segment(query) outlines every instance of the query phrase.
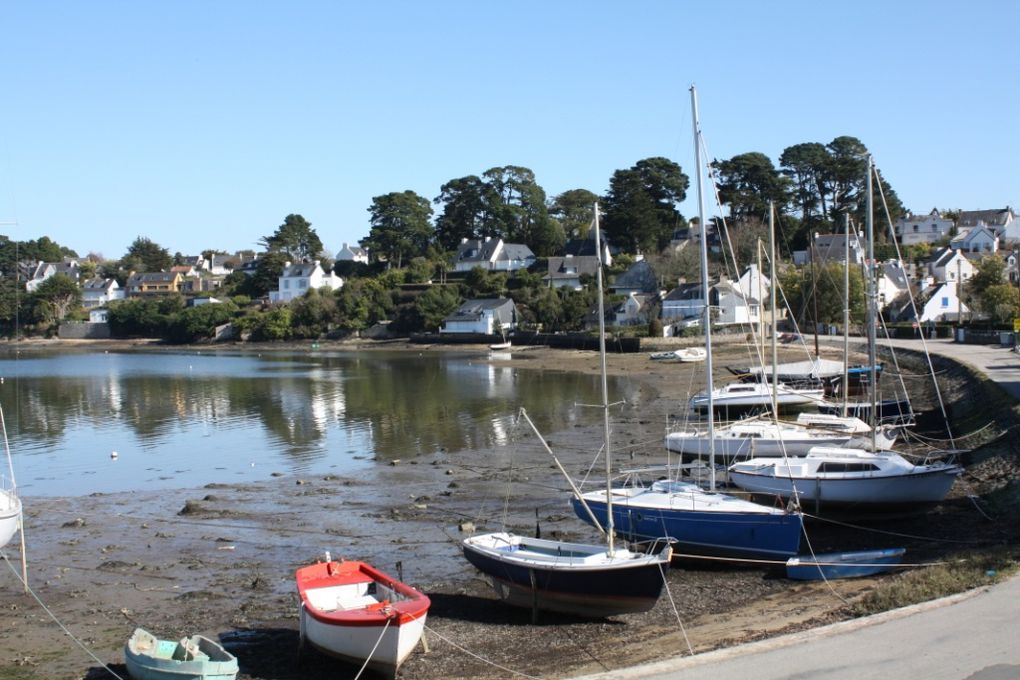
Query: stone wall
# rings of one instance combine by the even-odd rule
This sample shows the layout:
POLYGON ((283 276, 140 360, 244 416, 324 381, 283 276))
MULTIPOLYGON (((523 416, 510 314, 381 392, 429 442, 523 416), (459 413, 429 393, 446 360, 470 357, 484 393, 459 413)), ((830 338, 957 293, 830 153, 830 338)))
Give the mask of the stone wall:
POLYGON ((59 326, 58 335, 61 339, 107 339, 111 338, 109 323, 77 322, 63 323, 59 326))

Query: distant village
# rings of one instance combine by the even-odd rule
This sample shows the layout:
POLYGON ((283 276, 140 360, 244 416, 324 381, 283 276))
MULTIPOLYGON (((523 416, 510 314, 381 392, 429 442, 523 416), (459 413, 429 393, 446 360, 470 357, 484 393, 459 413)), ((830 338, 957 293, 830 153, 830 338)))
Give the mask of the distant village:
MULTIPOLYGON (((332 333, 369 332, 390 336, 416 332, 503 336, 525 328, 550 332, 588 329, 593 325, 591 283, 599 260, 591 233, 567 241, 560 253, 539 259, 526 244, 505 242, 502 238, 463 239, 446 265, 413 277, 393 278, 385 285, 395 292, 375 310, 356 317, 340 308, 319 313, 332 317, 310 322, 305 332, 264 337, 321 337, 332 333), (431 287, 447 287, 459 284, 458 294, 437 298, 439 315, 419 310, 417 321, 393 324, 402 305, 413 304, 431 287), (554 319, 540 312, 546 295, 536 289, 589 294, 573 307, 573 319, 560 296, 554 319)), ((244 278, 266 273, 265 255, 251 251, 173 257, 173 265, 161 271, 131 271, 122 283, 114 276, 98 276, 96 267, 79 258, 18 263, 26 295, 44 290, 51 277, 62 276, 75 283, 81 295, 58 321, 60 337, 98 338, 137 335, 143 330, 116 323, 114 311, 122 302, 176 298, 181 309, 229 303, 230 313, 205 314, 210 326, 183 340, 248 339, 258 322, 236 323, 248 307, 266 311, 295 305, 313 291, 338 297, 350 281, 378 277, 388 270, 366 249, 345 243, 333 256, 297 262, 275 260, 267 292, 244 295, 244 278)), ((997 316, 963 286, 986 268, 1008 285, 1020 285, 1020 223, 1010 207, 945 215, 934 209, 925 215, 908 213, 894 222, 895 240, 913 259, 890 258, 877 264, 876 295, 884 317, 889 323, 944 324, 997 316)), ((667 250, 653 257, 623 252, 604 239, 601 259, 612 272, 607 283, 607 324, 618 332, 663 337, 699 334, 704 304, 701 281, 679 277, 667 281, 660 263, 694 252, 703 232, 694 220, 689 227, 675 232, 667 250)), ((770 281, 758 263, 743 263, 740 272, 718 273, 709 290, 714 324, 722 328, 747 326, 785 317, 766 312, 770 281)), ((813 234, 807 249, 792 251, 792 261, 782 264, 786 272, 843 264, 847 252, 850 266, 859 270, 866 258, 865 243, 854 233, 813 234)), ((722 249, 715 220, 706 232, 710 247, 717 255, 722 249)), ((801 308, 792 315, 817 323, 828 323, 801 308)), ((356 297, 377 293, 358 286, 347 292, 356 297)), ((1015 302, 998 320, 1008 320, 1020 306, 1015 302)))

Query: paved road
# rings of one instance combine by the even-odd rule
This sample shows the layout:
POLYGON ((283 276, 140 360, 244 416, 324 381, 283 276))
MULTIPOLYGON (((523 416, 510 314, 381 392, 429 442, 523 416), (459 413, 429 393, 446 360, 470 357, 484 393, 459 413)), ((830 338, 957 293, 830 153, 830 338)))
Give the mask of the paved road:
MULTIPOLYGON (((751 644, 599 675, 586 676, 583 680, 793 680, 867 680, 881 678, 939 680, 1020 680, 1020 575, 995 586, 883 614, 751 644)), ((949 340, 928 340, 928 350, 973 365, 1020 400, 1020 356, 1005 348, 956 344, 949 340)), ((894 345, 911 349, 921 349, 920 340, 899 340, 894 345)))

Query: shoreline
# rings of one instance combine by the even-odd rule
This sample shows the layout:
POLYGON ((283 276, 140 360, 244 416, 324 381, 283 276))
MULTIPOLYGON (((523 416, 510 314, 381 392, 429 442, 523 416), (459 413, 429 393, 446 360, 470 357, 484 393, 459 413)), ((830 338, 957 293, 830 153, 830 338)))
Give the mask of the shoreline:
MULTIPOLYGON (((241 680, 333 677, 352 669, 316 655, 297 668, 297 600, 293 585, 293 570, 324 552, 367 561, 392 574, 400 561, 407 581, 432 596, 428 655, 418 650, 400 670, 399 678, 503 678, 505 673, 458 650, 443 638, 497 663, 529 674, 554 677, 609 670, 688 651, 706 651, 850 618, 846 605, 825 585, 793 583, 778 577, 776 569, 688 564, 670 570, 666 580, 686 631, 682 633, 666 596, 652 612, 597 623, 543 615, 541 625, 530 626, 530 613, 495 604, 489 588, 459 554, 459 523, 471 520, 480 531, 498 529, 507 483, 507 451, 465 449, 431 454, 395 465, 380 465, 363 475, 284 475, 253 483, 214 484, 193 488, 33 499, 25 505, 30 584, 43 600, 102 659, 123 676, 122 646, 136 625, 169 639, 197 632, 221 638, 241 661, 241 680)), ((8 612, 0 645, 0 678, 111 678, 69 643, 9 575, 0 594, 0 607, 8 612)), ((641 353, 609 356, 609 371, 635 381, 638 401, 621 406, 620 443, 634 452, 634 466, 661 459, 661 426, 676 408, 688 368, 655 364, 641 353)), ((591 541, 594 535, 566 507, 566 484, 554 479, 548 456, 532 441, 514 450, 514 502, 507 524, 523 534, 533 531, 538 518, 543 535, 591 541)), ((934 516, 945 536, 1002 536, 985 526, 962 494, 937 508, 937 514, 882 522, 908 534, 929 535, 934 516)), ((570 471, 584 472, 601 438, 598 425, 576 426, 547 436, 570 471)), ((597 352, 528 348, 520 359, 502 359, 530 369, 599 372, 597 352)), ((877 540, 859 532, 812 526, 816 552, 830 544, 846 547, 877 540)), ((839 597, 851 601, 876 588, 882 578, 832 582, 839 597)), ((952 548, 910 545, 912 561, 952 554, 952 548)), ((13 563, 19 558, 16 544, 3 549, 13 563)))

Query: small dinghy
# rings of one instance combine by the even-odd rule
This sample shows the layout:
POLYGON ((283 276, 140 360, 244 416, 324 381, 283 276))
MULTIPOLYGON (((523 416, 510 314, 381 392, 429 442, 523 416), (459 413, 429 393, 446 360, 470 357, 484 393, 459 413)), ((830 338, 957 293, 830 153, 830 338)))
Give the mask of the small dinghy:
POLYGON ((196 635, 176 641, 160 640, 145 630, 137 628, 125 646, 125 661, 129 675, 136 680, 234 680, 238 672, 238 660, 218 643, 201 635, 196 635))
POLYGON ((905 552, 904 548, 810 555, 790 558, 786 563, 787 577, 794 580, 826 580, 867 576, 891 571, 899 565, 905 552))
POLYGON ((300 618, 301 644, 307 643, 322 652, 358 665, 367 664, 368 668, 393 678, 399 666, 410 654, 421 639, 430 602, 426 595, 363 562, 355 561, 331 561, 327 553, 327 561, 300 568, 296 573, 297 588, 301 599, 300 618))

